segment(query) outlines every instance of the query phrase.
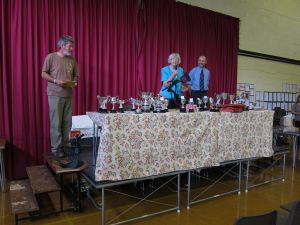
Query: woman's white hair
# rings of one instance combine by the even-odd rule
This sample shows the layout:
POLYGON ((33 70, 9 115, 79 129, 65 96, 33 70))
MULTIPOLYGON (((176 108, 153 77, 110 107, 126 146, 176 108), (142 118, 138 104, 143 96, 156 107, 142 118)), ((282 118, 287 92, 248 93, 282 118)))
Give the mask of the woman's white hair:
POLYGON ((181 62, 181 58, 179 54, 177 53, 171 53, 168 58, 168 63, 171 63, 173 59, 176 59, 178 64, 182 63, 181 62))

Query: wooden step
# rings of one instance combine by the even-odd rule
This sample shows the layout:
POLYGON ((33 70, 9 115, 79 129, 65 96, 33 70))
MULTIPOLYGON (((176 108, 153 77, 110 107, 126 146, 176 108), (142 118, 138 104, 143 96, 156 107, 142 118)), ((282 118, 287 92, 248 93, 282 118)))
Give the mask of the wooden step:
POLYGON ((32 191, 29 181, 30 180, 21 180, 17 181, 12 181, 10 184, 10 194, 12 213, 14 214, 18 214, 31 212, 38 211, 39 209, 38 202, 37 204, 36 198, 32 191))
POLYGON ((54 177, 49 170, 45 165, 39 165, 41 166, 36 166, 28 167, 26 168, 32 189, 34 194, 38 194, 52 192, 60 191, 61 189, 59 185, 56 181, 54 177))

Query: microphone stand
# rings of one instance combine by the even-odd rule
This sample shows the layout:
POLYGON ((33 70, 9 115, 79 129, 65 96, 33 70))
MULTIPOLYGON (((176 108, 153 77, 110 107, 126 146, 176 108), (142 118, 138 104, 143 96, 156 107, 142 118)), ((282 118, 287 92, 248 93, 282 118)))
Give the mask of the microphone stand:
POLYGON ((185 73, 179 80, 177 79, 170 81, 168 87, 165 87, 163 90, 163 91, 166 90, 171 93, 171 98, 174 99, 174 102, 176 106, 180 106, 180 102, 176 102, 176 100, 179 100, 179 97, 177 93, 176 92, 176 86, 179 82, 180 83, 184 84, 191 80, 188 74, 189 73, 185 73), (174 87, 172 86, 175 86, 175 90, 171 89, 174 87))

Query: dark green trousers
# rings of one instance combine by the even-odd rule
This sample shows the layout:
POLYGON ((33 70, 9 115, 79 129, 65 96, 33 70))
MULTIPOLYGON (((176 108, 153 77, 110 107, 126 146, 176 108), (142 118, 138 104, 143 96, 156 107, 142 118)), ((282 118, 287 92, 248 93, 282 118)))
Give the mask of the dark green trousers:
POLYGON ((49 109, 50 123, 51 148, 52 152, 56 152, 59 149, 63 148, 69 141, 69 133, 71 129, 72 123, 72 98, 67 98, 55 96, 48 96, 49 109))

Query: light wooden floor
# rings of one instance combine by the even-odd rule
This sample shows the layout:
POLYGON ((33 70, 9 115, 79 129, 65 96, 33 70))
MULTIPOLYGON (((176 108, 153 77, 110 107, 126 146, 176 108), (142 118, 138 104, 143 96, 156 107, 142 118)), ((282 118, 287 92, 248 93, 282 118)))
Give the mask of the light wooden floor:
MULTIPOLYGON (((248 215, 261 214, 275 209, 279 209, 281 204, 300 199, 300 165, 293 170, 291 167, 291 153, 288 157, 285 182, 279 181, 250 189, 246 194, 244 190, 244 182, 242 187, 242 191, 240 195, 236 193, 204 202, 192 205, 188 211, 186 207, 186 199, 187 193, 182 190, 181 197, 181 213, 174 211, 129 223, 137 225, 231 225, 239 216, 248 215)), ((32 220, 21 221, 20 224, 57 225, 94 225, 101 224, 101 212, 94 207, 88 199, 83 199, 83 211, 79 213, 71 212, 66 212, 58 215, 32 220)), ((106 222, 112 219, 136 202, 119 196, 113 193, 109 193, 106 199, 107 208, 106 213, 106 222)), ((0 193, 0 225, 14 225, 14 216, 10 213, 9 196, 9 192, 4 193, 0 193)), ((152 210, 156 210, 157 206, 147 203, 134 208, 126 218, 140 213, 145 214, 152 210)), ((176 204, 176 193, 170 192, 172 188, 163 188, 166 193, 156 196, 154 200, 164 200, 169 203, 176 204)), ((58 196, 51 194, 51 198, 58 207, 58 196)), ((128 188, 135 189, 133 185, 128 188)))

